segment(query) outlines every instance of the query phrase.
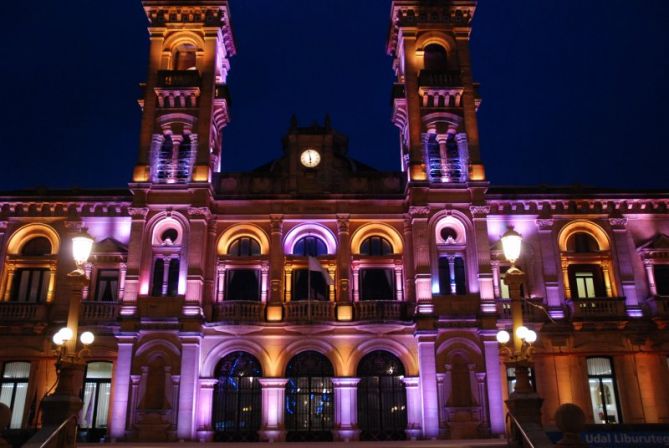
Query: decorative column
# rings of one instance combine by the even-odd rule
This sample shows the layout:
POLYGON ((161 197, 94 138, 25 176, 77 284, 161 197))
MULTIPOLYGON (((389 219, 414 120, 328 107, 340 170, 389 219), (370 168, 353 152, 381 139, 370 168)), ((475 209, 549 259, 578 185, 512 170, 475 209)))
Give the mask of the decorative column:
POLYGON ((409 440, 417 440, 421 435, 422 431, 421 420, 421 397, 419 384, 420 384, 419 377, 404 377, 402 380, 405 386, 407 402, 407 426, 406 435, 409 440))
POLYGON ((502 297, 500 286, 501 281, 500 274, 500 264, 498 260, 491 260, 491 266, 493 277, 493 285, 494 295, 496 299, 501 299, 502 297))
MULTIPOLYGON (((545 293, 545 300, 548 306, 548 310, 551 317, 556 319, 560 319, 564 318, 564 304, 560 293, 559 280, 559 270, 562 266, 555 261, 559 259, 559 255, 556 251, 556 238, 553 237, 554 219, 537 219, 535 223, 537 227, 539 240, 543 271, 542 277, 544 281, 545 293)), ((565 288, 569 287, 567 281, 565 288)))
POLYGON ((481 436, 488 436, 490 433, 490 429, 488 421, 488 417, 487 402, 485 392, 485 384, 486 372, 476 372, 475 375, 477 389, 478 399, 478 403, 481 409, 481 423, 479 428, 479 432, 481 436))
POLYGON ((395 265, 394 269, 395 273, 395 278, 396 300, 399 302, 404 302, 405 300, 403 284, 403 267, 402 260, 395 260, 395 265))
POLYGON ((270 282, 269 303, 282 303, 282 296, 281 285, 284 266, 283 265, 284 253, 282 245, 283 231, 282 233, 283 219, 282 215, 270 215, 271 224, 270 249, 270 282))
POLYGON ((121 439, 125 437, 126 427, 126 422, 130 389, 131 370, 133 357, 134 337, 117 336, 118 344, 118 353, 114 378, 114 383, 110 425, 110 433, 112 440, 121 439))
POLYGON ((650 296, 654 297, 658 295, 657 290, 654 271, 654 267, 653 260, 648 258, 644 258, 643 262, 645 269, 649 288, 650 296))
POLYGON ((128 420, 128 425, 131 429, 136 421, 136 414, 138 407, 140 396, 140 389, 142 382, 141 382, 143 375, 130 375, 131 386, 130 405, 128 420))
MULTIPOLYGON (((487 218, 491 208, 487 205, 471 205, 470 210, 474 224, 474 235, 477 249, 476 256, 478 263, 478 277, 469 277, 471 286, 472 281, 479 283, 479 293, 481 298, 480 307, 482 313, 489 314, 497 314, 497 307, 494 293, 493 278, 491 269, 487 218)), ((471 274, 475 276, 476 272, 471 274)))
POLYGON ((200 337, 195 336, 181 337, 182 354, 181 352, 181 366, 179 392, 178 414, 177 427, 177 438, 185 440, 191 440, 195 438, 195 429, 196 391, 198 383, 200 360, 200 337))
POLYGON ((263 262, 261 269, 261 303, 267 303, 268 289, 269 267, 268 262, 263 262))
POLYGON ((430 208, 426 206, 424 207, 411 207, 409 213, 411 217, 411 225, 413 229, 413 236, 415 289, 417 308, 417 312, 421 314, 432 314, 434 310, 434 306, 432 302, 432 278, 430 266, 430 251, 429 244, 430 238, 428 226, 428 220, 430 213, 430 208))
POLYGON ((422 407, 422 421, 423 437, 429 439, 436 439, 439 434, 439 414, 437 392, 436 367, 435 345, 436 337, 436 331, 424 331, 416 335, 418 348, 419 373, 420 381, 420 391, 422 407))
POLYGON ((127 264, 125 263, 120 263, 119 266, 119 277, 118 296, 118 300, 122 302, 125 294, 125 286, 127 271, 127 264))
POLYGON ((503 399, 501 375, 499 351, 499 344, 493 335, 488 335, 493 337, 493 339, 486 339, 483 341, 485 353, 485 360, 489 409, 490 421, 490 427, 492 435, 500 435, 505 433, 505 412, 503 399))
POLYGON ((131 234, 128 246, 127 271, 125 284, 124 303, 133 302, 137 302, 137 295, 148 295, 150 288, 150 281, 153 261, 150 256, 150 252, 150 248, 146 248, 149 253, 145 253, 144 243, 146 222, 149 209, 144 207, 138 208, 129 208, 128 211, 131 216, 131 234), (143 271, 142 268, 142 260, 145 264, 143 271))
MULTIPOLYGON (((83 302, 89 299, 90 291, 90 287, 92 275, 93 264, 89 262, 84 264, 84 270, 86 278, 89 279, 82 287, 81 294, 81 298, 83 302)), ((99 292, 95 291, 96 295, 99 292)))
POLYGON ((279 442, 285 440, 284 412, 285 406, 285 387, 288 381, 286 378, 258 378, 262 388, 262 418, 261 429, 259 433, 261 440, 272 442, 279 442))
POLYGON ((199 383, 197 422, 197 440, 202 443, 211 442, 213 439, 214 432, 212 426, 213 400, 214 389, 218 381, 216 378, 200 378, 199 383))
POLYGON ((438 402, 439 409, 440 431, 440 439, 448 438, 449 431, 445 409, 445 386, 446 374, 442 373, 437 373, 436 376, 437 380, 438 402))
POLYGON ((224 298, 225 278, 226 266, 220 262, 217 266, 217 278, 216 285, 217 283, 216 302, 218 303, 223 302, 224 298))
MULTIPOLYGON (((631 235, 627 230, 628 218, 620 217, 608 219, 613 232, 613 236, 617 258, 617 264, 620 275, 620 282, 623 290, 617 292, 625 297, 627 313, 629 317, 642 317, 642 312, 638 298, 634 273, 633 258, 637 256, 634 242, 631 235)), ((614 277, 613 273, 614 269, 612 264, 609 274, 612 284, 614 281, 614 277)))
POLYGON ((359 267, 356 262, 354 262, 353 267, 352 273, 353 275, 353 301, 357 303, 358 301, 359 303, 360 288, 359 279, 359 267))
POLYGON ((337 253, 338 290, 337 302, 351 302, 349 287, 350 281, 349 277, 351 254, 349 220, 349 215, 337 215, 337 224, 339 245, 337 253))
POLYGON ((447 182, 451 181, 449 174, 448 168, 448 164, 447 159, 448 159, 447 150, 448 134, 439 134, 435 137, 439 145, 440 162, 441 180, 443 182, 447 182))
POLYGON ((331 379, 333 382, 335 399, 334 406, 335 414, 334 439, 346 442, 359 439, 357 408, 357 386, 361 378, 347 377, 336 377, 331 379))

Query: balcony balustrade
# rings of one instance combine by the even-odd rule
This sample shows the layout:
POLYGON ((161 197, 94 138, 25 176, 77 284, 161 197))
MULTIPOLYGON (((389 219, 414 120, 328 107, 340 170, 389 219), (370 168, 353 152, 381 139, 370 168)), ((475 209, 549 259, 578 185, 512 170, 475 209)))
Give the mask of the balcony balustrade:
POLYGON ((324 321, 335 321, 335 303, 327 301, 315 301, 292 301, 285 304, 285 320, 289 322, 301 322, 324 321))
POLYGON ((413 312, 412 305, 406 302, 396 301, 385 301, 381 300, 363 301, 355 303, 354 319, 358 321, 402 321, 411 320, 413 312))
POLYGON ((47 317, 47 304, 41 303, 30 303, 8 302, 0 302, 0 321, 9 322, 16 322, 20 321, 29 322, 35 322, 46 321, 47 317))
POLYGON ((448 71, 443 71, 423 70, 419 73, 418 82, 420 87, 462 87, 463 82, 459 71, 450 70, 448 71))
POLYGON ((200 87, 201 83, 201 77, 198 71, 194 70, 160 70, 157 74, 157 87, 166 88, 200 87))
POLYGON ((567 304, 571 312, 571 320, 595 320, 618 319, 626 317, 625 306, 625 298, 579 298, 568 301, 567 304))
POLYGON ((84 301, 81 305, 81 311, 80 318, 82 322, 87 323, 116 322, 120 308, 120 304, 115 302, 104 302, 84 301))
POLYGON ((264 304, 257 301, 225 301, 214 305, 214 320, 221 322, 260 322, 264 321, 264 304))

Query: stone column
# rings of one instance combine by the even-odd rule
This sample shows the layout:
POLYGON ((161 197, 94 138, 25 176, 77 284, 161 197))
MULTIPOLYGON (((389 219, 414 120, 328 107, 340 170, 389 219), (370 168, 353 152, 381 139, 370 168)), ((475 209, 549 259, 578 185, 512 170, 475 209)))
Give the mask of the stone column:
POLYGON ((334 439, 347 442, 359 439, 358 421, 357 412, 357 386, 361 378, 347 377, 332 378, 334 389, 335 400, 334 405, 335 414, 334 439))
POLYGON ((110 433, 112 440, 117 439, 121 439, 125 437, 129 394, 130 392, 130 384, 131 370, 133 357, 134 337, 117 336, 118 342, 118 353, 114 378, 114 395, 111 401, 112 405, 110 424, 110 433))
POLYGON ((643 261, 646 273, 649 289, 650 295, 654 297, 658 295, 657 290, 655 279, 653 259, 644 259, 643 261))
POLYGON ((270 251, 270 280, 269 303, 278 304, 282 302, 282 290, 281 286, 284 267, 283 264, 284 256, 282 244, 283 234, 282 230, 283 224, 283 220, 282 215, 270 215, 271 222, 270 251))
POLYGON ((440 161, 440 169, 442 177, 442 182, 447 182, 451 181, 449 174, 447 159, 447 148, 448 134, 439 134, 435 137, 439 145, 440 161))
POLYGON ((437 394, 436 367, 436 359, 435 350, 436 332, 432 331, 425 331, 415 337, 417 337, 419 367, 420 385, 420 391, 422 407, 422 421, 423 437, 430 439, 436 439, 439 434, 439 414, 437 394))
MULTIPOLYGON (((611 218, 609 222, 613 231, 613 236, 615 247, 616 257, 612 259, 616 261, 619 272, 622 291, 618 291, 618 295, 623 295, 625 299, 627 314, 632 317, 641 317, 642 313, 638 296, 634 272, 633 258, 637 256, 635 249, 635 245, 631 235, 627 228, 627 218, 611 218)), ((612 264, 609 275, 613 284, 614 282, 614 268, 612 264)))
POLYGON ((219 303, 224 300, 225 286, 225 278, 226 266, 222 263, 217 265, 217 279, 216 283, 217 285, 216 302, 219 303))
POLYGON ((143 375, 130 375, 131 387, 130 406, 128 420, 128 427, 132 428, 136 420, 136 413, 139 405, 140 393, 140 389, 142 382, 143 375))
POLYGON ((267 303, 268 289, 269 266, 266 262, 263 262, 261 269, 261 303, 267 303))
POLYGON ((338 281, 337 283, 338 289, 337 302, 350 302, 351 298, 349 288, 350 281, 349 277, 351 254, 350 240, 349 219, 349 215, 337 215, 337 223, 339 246, 337 253, 337 264, 338 281))
POLYGON ((404 377, 403 381, 405 385, 407 404, 407 428, 406 432, 408 440, 416 440, 421 436, 422 432, 421 419, 422 421, 421 402, 421 397, 419 384, 420 382, 419 377, 404 377))
POLYGON ((431 314, 434 307, 432 301, 432 278, 430 264, 430 238, 428 224, 428 220, 430 213, 429 207, 411 207, 410 214, 412 218, 411 222, 413 238, 414 260, 414 273, 415 291, 417 307, 417 312, 421 314, 431 314))
POLYGON ((446 374, 440 373, 436 373, 437 380, 438 402, 439 408, 440 430, 440 438, 447 438, 449 431, 447 423, 447 417, 445 411, 445 386, 446 374))
POLYGON ((538 235, 543 272, 541 277, 543 278, 545 290, 545 302, 547 303, 549 313, 553 318, 560 319, 564 317, 564 304, 560 293, 559 280, 559 270, 561 267, 559 260, 559 255, 556 250, 556 239, 553 235, 554 219, 538 219, 535 221, 538 231, 538 235))
POLYGON ((279 442, 285 439, 284 413, 285 407, 285 387, 288 381, 286 378, 260 378, 259 381, 262 387, 262 418, 261 429, 259 433, 261 440, 272 442, 279 442))
POLYGON ((403 268, 401 260, 395 260, 395 280, 396 286, 395 284, 396 294, 396 300, 400 302, 407 301, 404 295, 403 280, 403 268))
POLYGON ((198 383, 200 360, 200 337, 191 337, 182 338, 181 343, 182 347, 178 410, 177 433, 178 438, 184 440, 191 440, 195 438, 195 418, 196 404, 195 402, 197 395, 196 391, 198 383))
POLYGON ((212 441, 214 433, 212 426, 213 400, 214 389, 218 381, 216 378, 201 378, 199 381, 198 404, 197 419, 197 440, 202 443, 212 441))
POLYGON ((499 350, 499 343, 493 339, 491 340, 484 340, 485 360, 487 383, 490 423, 491 433, 494 435, 500 435, 505 433, 505 414, 502 390, 499 350))
POLYGON ((485 384, 486 372, 476 372, 475 376, 477 388, 478 399, 478 403, 481 409, 481 424, 479 429, 479 433, 483 436, 489 435, 490 430, 488 421, 488 417, 487 402, 485 392, 485 384))
MULTIPOLYGON (((488 314, 497 314, 497 309, 494 292, 493 279, 491 268, 488 235, 487 217, 490 212, 490 207, 486 205, 469 206, 474 224, 474 229, 475 233, 472 236, 476 241, 477 250, 476 255, 478 265, 472 261, 466 261, 469 266, 477 267, 478 277, 468 276, 470 281, 470 285, 477 280, 479 285, 479 291, 481 299, 481 312, 488 314)), ((474 253, 470 251, 468 255, 474 253)))
POLYGON ((123 263, 119 263, 119 278, 118 295, 118 299, 119 301, 123 301, 124 296, 125 292, 125 285, 127 270, 127 264, 123 263))

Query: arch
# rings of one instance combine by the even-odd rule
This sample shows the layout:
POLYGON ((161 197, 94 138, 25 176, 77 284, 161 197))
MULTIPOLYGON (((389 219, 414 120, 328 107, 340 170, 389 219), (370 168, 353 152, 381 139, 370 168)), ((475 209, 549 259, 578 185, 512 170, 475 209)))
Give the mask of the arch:
POLYGON ((350 365, 357 367, 362 359, 369 354, 375 351, 385 351, 390 353, 397 357, 402 362, 407 376, 417 376, 419 372, 418 362, 413 352, 407 348, 407 346, 397 341, 385 339, 369 339, 359 344, 349 360, 350 365))
POLYGON ((311 236, 318 236, 325 242, 327 249, 328 255, 334 255, 337 251, 337 240, 333 232, 324 225, 316 223, 304 223, 306 224, 297 225, 286 234, 283 245, 285 254, 292 254, 295 245, 302 237, 311 236))
POLYGON ((425 51, 426 47, 432 44, 436 44, 442 46, 447 52, 450 55, 455 53, 457 48, 455 40, 450 36, 446 34, 435 31, 424 33, 419 36, 416 42, 417 51, 421 52, 425 51))
POLYGON ((180 221, 172 217, 165 217, 154 224, 151 235, 151 246, 181 246, 183 243, 184 233, 184 229, 180 221), (176 239, 173 239, 173 235, 176 230, 176 239))
POLYGON ((60 249, 61 240, 57 232, 49 225, 38 223, 34 223, 30 224, 26 224, 15 231, 10 238, 8 244, 8 255, 20 255, 24 245, 30 240, 34 238, 41 237, 46 238, 51 243, 51 250, 50 255, 57 255, 60 249))
POLYGON ((444 365, 452 362, 455 357, 459 356, 467 360, 471 363, 475 364, 478 370, 483 370, 483 356, 481 348, 475 341, 464 337, 454 337, 446 339, 437 346, 436 351, 436 355, 438 362, 438 368, 443 369, 444 365))
POLYGON ((305 351, 315 351, 320 353, 327 357, 334 368, 335 376, 345 376, 345 366, 343 358, 335 346, 327 342, 320 340, 303 338, 285 346, 277 358, 277 362, 276 366, 280 374, 284 372, 289 361, 294 357, 305 351))
POLYGON ((465 245, 467 242, 467 229, 463 221, 452 215, 448 215, 437 220, 434 228, 435 241, 439 244, 450 244, 465 245), (443 230, 451 228, 456 234, 454 239, 444 238, 443 230))
POLYGON ((181 113, 173 113, 162 115, 158 118, 158 123, 164 134, 165 133, 178 133, 175 128, 190 131, 196 128, 197 122, 197 118, 193 116, 181 113), (178 125, 180 126, 173 126, 178 125))
POLYGON ((194 32, 185 30, 182 30, 177 33, 174 33, 165 40, 163 46, 163 51, 172 55, 179 45, 188 44, 195 46, 197 51, 204 51, 204 46, 205 44, 203 38, 198 34, 194 32))
POLYGON ((394 228, 386 224, 380 223, 368 223, 358 228, 353 234, 351 238, 351 253, 354 255, 360 255, 360 250, 362 242, 368 238, 374 236, 379 236, 384 238, 391 243, 394 254, 402 254, 404 251, 404 247, 403 240, 398 231, 394 228))
POLYGON ((431 43, 425 46, 423 52, 423 65, 425 70, 434 71, 444 71, 448 69, 449 58, 447 50, 445 46, 438 43, 431 43))
POLYGON ((172 56, 172 69, 180 71, 185 70, 193 70, 197 69, 197 65, 196 65, 198 48, 194 44, 187 42, 183 42, 173 47, 172 56))
POLYGON ((572 235, 579 233, 585 233, 593 237, 598 244, 601 251, 606 251, 610 250, 610 240, 608 235, 605 230, 597 224, 586 220, 575 220, 565 225, 560 231, 558 235, 558 245, 561 252, 568 252, 568 242, 572 235))
POLYGON ((238 224, 226 229, 219 238, 217 244, 217 253, 219 256, 223 255, 227 255, 231 244, 239 238, 248 237, 255 239, 260 245, 261 255, 268 255, 270 245, 268 236, 261 228, 254 224, 238 224))
POLYGON ((281 370, 276 369, 276 362, 272 362, 268 353, 263 346, 255 342, 247 340, 238 339, 223 342, 214 347, 204 358, 201 369, 201 376, 207 378, 213 378, 215 375, 215 370, 220 360, 232 353, 241 351, 250 354, 259 361, 262 370, 265 376, 273 376, 280 375, 281 370))

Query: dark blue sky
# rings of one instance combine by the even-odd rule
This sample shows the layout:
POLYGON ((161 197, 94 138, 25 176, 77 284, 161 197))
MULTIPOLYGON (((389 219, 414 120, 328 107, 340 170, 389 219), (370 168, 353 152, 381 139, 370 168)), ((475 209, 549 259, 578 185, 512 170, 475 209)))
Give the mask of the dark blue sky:
MULTIPOLYGON (((479 114, 483 159, 493 184, 580 184, 629 188, 667 188, 669 111, 669 0, 481 0, 473 34, 472 50, 475 78, 480 82, 483 104, 479 114)), ((69 0, 65 2, 13 2, 3 5, 6 19, 0 31, 0 81, 4 89, 0 121, 0 189, 16 189, 40 185, 55 187, 125 187, 135 162, 140 116, 136 102, 139 83, 146 78, 147 24, 139 0, 120 0, 102 5, 88 0, 69 0)), ((331 113, 334 127, 350 137, 350 154, 356 158, 383 169, 399 169, 397 132, 390 122, 391 59, 385 55, 390 0, 230 0, 239 55, 233 58, 230 85, 233 99, 231 124, 224 132, 224 166, 227 171, 247 170, 281 154, 281 140, 293 111, 304 126, 331 113)))

